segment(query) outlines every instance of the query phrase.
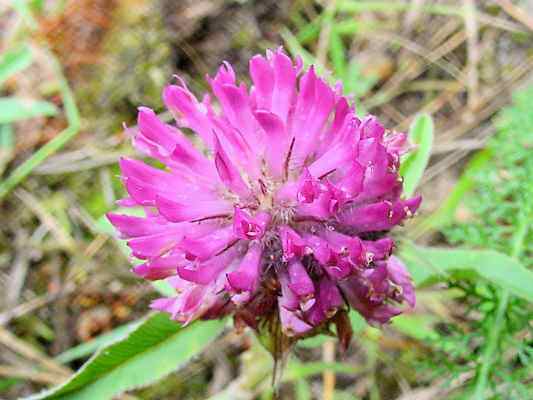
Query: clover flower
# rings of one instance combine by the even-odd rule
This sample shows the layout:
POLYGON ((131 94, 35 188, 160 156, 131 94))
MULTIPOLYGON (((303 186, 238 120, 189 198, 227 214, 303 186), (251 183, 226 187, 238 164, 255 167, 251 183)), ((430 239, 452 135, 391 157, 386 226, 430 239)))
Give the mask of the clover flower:
POLYGON ((200 318, 219 318, 232 313, 237 326, 249 326, 261 332, 280 335, 289 341, 325 331, 334 323, 342 343, 346 345, 351 335, 346 311, 352 306, 370 323, 383 324, 402 311, 400 303, 415 304, 415 294, 409 274, 400 261, 391 255, 395 243, 386 235, 389 230, 414 214, 422 198, 401 199, 402 181, 398 173, 400 156, 406 149, 406 135, 386 130, 373 115, 359 120, 339 85, 331 87, 317 75, 312 66, 304 73, 301 61, 293 62, 281 49, 254 56, 249 65, 252 87, 237 83, 231 64, 224 63, 213 78, 207 78, 217 102, 207 93, 200 102, 182 81, 164 88, 163 101, 175 118, 176 124, 164 124, 150 108, 140 107, 138 117, 138 128, 133 134, 133 144, 142 153, 165 165, 164 170, 124 157, 120 162, 122 179, 129 196, 119 202, 123 207, 144 207, 145 217, 109 214, 110 221, 127 240, 133 256, 145 261, 132 269, 138 276, 151 280, 166 279, 176 291, 175 296, 154 300, 152 308, 167 312, 183 325, 200 318), (198 135, 204 147, 193 145, 186 134, 191 131, 198 135))

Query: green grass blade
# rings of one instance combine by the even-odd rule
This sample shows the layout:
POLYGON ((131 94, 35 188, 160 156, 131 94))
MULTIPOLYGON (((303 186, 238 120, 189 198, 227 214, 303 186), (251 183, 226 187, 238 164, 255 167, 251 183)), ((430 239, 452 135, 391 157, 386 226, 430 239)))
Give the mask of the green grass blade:
POLYGON ((31 64, 32 60, 32 56, 31 52, 28 47, 22 45, 22 47, 9 51, 5 52, 0 58, 0 86, 11 76, 16 73, 26 68, 31 64))
POLYGON ((9 124, 0 125, 0 176, 1 176, 6 166, 11 160, 13 158, 14 150, 14 138, 12 126, 9 124))
POLYGON ((344 82, 346 77, 347 69, 347 57, 346 52, 342 38, 335 28, 331 30, 329 51, 332 65, 334 70, 334 73, 336 77, 344 82))
POLYGON ((28 398, 35 400, 65 399, 88 400, 98 399, 103 400, 110 399, 123 392, 148 385, 162 378, 186 364, 222 332, 225 324, 224 320, 203 321, 192 324, 186 327, 182 327, 174 321, 170 320, 166 314, 158 313, 152 315, 126 338, 101 350, 65 383, 55 388, 28 398))
POLYGON ((57 114, 57 109, 54 104, 45 101, 24 99, 12 97, 0 98, 0 124, 5 124, 26 119, 43 116, 52 116, 57 114))
POLYGON ((28 159, 15 169, 8 178, 0 183, 0 200, 4 198, 7 194, 23 180, 39 165, 43 162, 50 156, 59 150, 77 135, 80 129, 80 119, 78 109, 75 102, 74 96, 66 79, 63 74, 59 63, 55 57, 50 54, 50 58, 59 82, 61 95, 66 116, 68 123, 68 127, 62 131, 53 139, 43 146, 28 159))
POLYGON ((304 66, 315 65, 317 69, 317 73, 320 69, 323 73, 323 68, 318 67, 316 58, 310 53, 305 49, 301 45, 298 40, 287 28, 281 30, 281 35, 290 53, 294 56, 301 56, 304 66))
MULTIPOLYGON (((411 2, 395 1, 369 1, 347 0, 337 0, 337 10, 341 12, 354 13, 367 12, 371 11, 389 13, 408 11, 412 6, 411 2)), ((463 12, 461 7, 457 7, 437 4, 425 4, 420 7, 421 11, 432 14, 451 16, 460 16, 463 12)))
POLYGON ((422 177, 430 158, 433 141, 434 129, 432 118, 428 114, 423 114, 416 117, 409 129, 409 138, 412 144, 417 145, 417 148, 409 153, 402 163, 400 169, 400 174, 404 180, 403 190, 406 197, 411 197, 414 193, 416 188, 422 177))

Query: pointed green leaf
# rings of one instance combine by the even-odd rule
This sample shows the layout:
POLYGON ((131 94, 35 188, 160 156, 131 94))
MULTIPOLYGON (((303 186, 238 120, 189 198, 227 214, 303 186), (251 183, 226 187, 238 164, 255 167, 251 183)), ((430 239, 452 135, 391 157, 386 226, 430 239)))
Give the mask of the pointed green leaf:
POLYGON ((51 103, 44 101, 25 99, 10 97, 3 98, 0 98, 0 124, 8 123, 25 119, 41 116, 52 116, 56 114, 57 110, 56 106, 51 103))
POLYGON ((5 52, 0 58, 0 86, 11 76, 16 73, 24 69, 30 65, 32 61, 32 55, 28 47, 24 46, 10 51, 5 52))
POLYGON ((55 357, 55 360, 63 364, 71 362, 71 361, 86 357, 92 354, 101 348, 123 339, 143 322, 142 320, 136 320, 118 327, 106 333, 104 333, 89 341, 78 345, 69 349, 55 357))
POLYGON ((197 355, 223 331, 225 322, 221 320, 203 321, 195 323, 183 328, 177 323, 170 320, 166 314, 158 313, 152 315, 141 325, 126 338, 101 350, 64 384, 52 389, 28 398, 34 400, 66 399, 87 400, 97 399, 102 400, 110 399, 125 391, 145 386, 162 378, 181 367, 197 355))
POLYGON ((414 194, 415 190, 421 179, 430 157, 434 133, 434 125, 431 117, 425 113, 416 117, 409 129, 409 141, 418 147, 410 152, 402 162, 400 169, 400 174, 404 179, 404 193, 406 197, 410 197, 414 194))
POLYGON ((413 246, 409 245, 402 247, 400 254, 411 273, 416 286, 422 286, 431 284, 451 278, 476 279, 482 278, 508 291, 533 303, 533 272, 524 267, 519 261, 511 257, 493 250, 481 250, 451 249, 413 246))

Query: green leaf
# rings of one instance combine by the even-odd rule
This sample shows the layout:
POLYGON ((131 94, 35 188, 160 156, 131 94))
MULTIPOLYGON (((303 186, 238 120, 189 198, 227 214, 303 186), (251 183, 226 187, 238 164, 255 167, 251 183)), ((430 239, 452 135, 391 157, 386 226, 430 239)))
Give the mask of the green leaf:
POLYGON ((409 153, 402 163, 400 169, 400 174, 404 179, 404 193, 406 197, 411 197, 414 193, 416 188, 422 177, 430 158, 433 141, 434 129, 432 118, 428 114, 423 114, 416 117, 409 129, 409 140, 418 147, 415 150, 409 153))
POLYGON ((3 124, 30 118, 41 116, 52 116, 58 113, 56 106, 51 103, 45 101, 33 100, 10 97, 0 98, 0 124, 3 124))
POLYGON ((30 65, 32 61, 32 55, 28 47, 24 46, 19 48, 6 52, 0 57, 0 86, 11 76, 16 73, 24 69, 30 65))
POLYGON ((96 399, 103 400, 110 399, 125 391, 145 386, 158 380, 181 367, 197 355, 222 332, 225 324, 224 320, 203 321, 195 323, 183 328, 178 323, 171 321, 166 314, 158 313, 152 315, 125 339, 101 350, 65 383, 55 388, 28 398, 33 400, 42 399, 62 399, 91 400, 96 399))
POLYGON ((140 325, 144 321, 137 320, 118 327, 109 332, 102 334, 95 338, 89 341, 76 346, 69 349, 55 357, 56 360, 61 363, 68 363, 74 360, 82 358, 91 355, 99 349, 110 344, 123 339, 130 333, 140 325))
POLYGON ((453 278, 473 279, 482 278, 500 287, 508 290, 515 295, 527 300, 533 303, 533 272, 524 267, 520 262, 511 257, 493 250, 476 250, 436 248, 405 245, 401 248, 400 255, 405 262, 417 286, 422 286, 453 278))

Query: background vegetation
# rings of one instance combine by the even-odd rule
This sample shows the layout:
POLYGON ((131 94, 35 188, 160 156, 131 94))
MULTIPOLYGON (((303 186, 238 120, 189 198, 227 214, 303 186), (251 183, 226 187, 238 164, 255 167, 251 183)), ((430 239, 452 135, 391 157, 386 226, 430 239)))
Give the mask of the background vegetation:
POLYGON ((129 271, 130 259, 103 216, 123 194, 116 165, 119 156, 135 154, 121 125, 135 125, 136 109, 141 103, 162 112, 161 89, 177 72, 197 93, 206 89, 203 77, 214 72, 222 60, 232 61, 241 77, 246 75, 247 60, 254 54, 279 45, 313 63, 332 81, 341 80, 360 112, 377 114, 390 129, 408 130, 419 149, 403 166, 408 191, 420 191, 425 198, 419 216, 396 232, 401 254, 419 287, 417 308, 380 330, 368 326, 355 314, 351 314, 355 335, 350 350, 340 355, 333 340, 323 336, 300 342, 287 365, 280 392, 280 399, 415 399, 533 399, 533 73, 533 6, 526 0, 413 0, 409 1, 307 0, 13 0, 0 3, 0 354, 0 398, 12 399, 21 397, 75 399, 270 399, 273 395, 270 380, 272 361, 251 335, 232 332, 228 321, 202 323, 183 329, 160 314, 146 315, 148 302, 166 287, 138 281, 129 271))

